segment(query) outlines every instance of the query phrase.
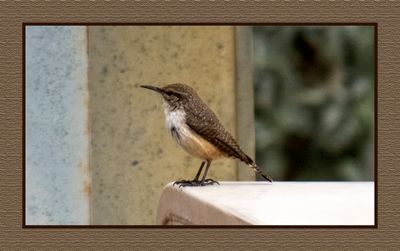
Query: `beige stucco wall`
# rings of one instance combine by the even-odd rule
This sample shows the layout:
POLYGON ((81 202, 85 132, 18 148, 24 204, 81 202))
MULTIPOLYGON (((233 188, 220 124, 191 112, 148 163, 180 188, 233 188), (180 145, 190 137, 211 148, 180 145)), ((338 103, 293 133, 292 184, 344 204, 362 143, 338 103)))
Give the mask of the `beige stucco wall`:
MULTIPOLYGON (((163 187, 173 180, 193 178, 201 161, 190 156, 176 145, 165 128, 161 98, 154 93, 139 87, 140 84, 151 84, 160 86, 178 82, 185 83, 195 88, 203 99, 213 110, 231 133, 236 137, 235 97, 235 34, 234 27, 200 26, 122 26, 118 27, 108 26, 88 27, 89 82, 91 130, 91 153, 90 164, 92 169, 91 224, 154 224, 158 201, 163 187)), ((237 162, 233 160, 220 160, 213 163, 208 176, 218 180, 237 180, 237 162)))

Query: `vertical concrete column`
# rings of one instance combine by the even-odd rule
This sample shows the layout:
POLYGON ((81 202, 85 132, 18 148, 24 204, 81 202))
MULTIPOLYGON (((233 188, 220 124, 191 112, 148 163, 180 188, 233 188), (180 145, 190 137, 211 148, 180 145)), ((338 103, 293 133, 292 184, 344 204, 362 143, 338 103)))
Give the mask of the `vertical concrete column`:
POLYGON ((26 134, 26 224, 89 224, 90 220, 89 207, 90 185, 89 168, 89 144, 87 70, 87 52, 86 27, 50 26, 26 26, 26 122, 25 126, 26 134))
MULTIPOLYGON (((234 27, 201 26, 140 26, 104 27, 89 27, 89 86, 91 97, 92 138, 91 163, 93 169, 92 186, 92 224, 155 224, 156 212, 162 188, 171 181, 193 178, 201 162, 187 154, 174 142, 165 128, 161 97, 147 90, 140 88, 139 84, 150 84, 162 86, 172 83, 185 83, 195 88, 203 99, 215 112, 225 127, 235 136, 236 128, 235 41, 234 27)), ((220 160, 213 162, 208 175, 218 180, 237 180, 237 162, 233 160, 220 160)))
MULTIPOLYGON (((236 112, 237 136, 236 138, 239 144, 248 155, 254 159, 255 155, 255 138, 254 115, 253 71, 253 40, 252 27, 246 26, 235 26, 235 58, 236 68, 235 80, 236 86, 236 112)), ((243 163, 238 163, 238 180, 243 181, 255 181, 255 173, 243 163)))

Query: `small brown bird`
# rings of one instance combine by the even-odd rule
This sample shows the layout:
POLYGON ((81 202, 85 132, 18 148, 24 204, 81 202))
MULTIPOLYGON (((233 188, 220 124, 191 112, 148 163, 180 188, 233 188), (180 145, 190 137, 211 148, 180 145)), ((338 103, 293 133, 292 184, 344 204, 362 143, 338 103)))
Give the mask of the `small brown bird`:
POLYGON ((201 186, 213 184, 218 182, 212 179, 206 179, 208 170, 212 161, 224 157, 231 157, 239 159, 245 163, 265 179, 272 182, 272 179, 261 171, 254 161, 244 153, 233 138, 220 123, 217 117, 211 109, 202 101, 193 88, 183 84, 172 84, 161 88, 159 87, 147 85, 141 85, 141 87, 155 91, 162 95, 164 103, 164 109, 167 127, 173 138, 177 141, 180 146, 190 154, 203 160, 203 161, 194 179, 177 181, 173 184, 179 184, 179 186, 201 186), (206 169, 201 179, 199 179, 202 169, 206 163, 206 169))

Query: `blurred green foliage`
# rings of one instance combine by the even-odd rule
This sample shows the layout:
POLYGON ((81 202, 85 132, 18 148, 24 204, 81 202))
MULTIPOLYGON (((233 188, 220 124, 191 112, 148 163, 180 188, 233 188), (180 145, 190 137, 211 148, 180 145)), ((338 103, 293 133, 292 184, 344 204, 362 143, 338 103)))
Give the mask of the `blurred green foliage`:
POLYGON ((256 137, 256 155, 258 164, 276 180, 329 180, 348 181, 373 180, 374 160, 374 141, 373 137, 374 127, 374 26, 282 26, 254 27, 255 97, 256 137))

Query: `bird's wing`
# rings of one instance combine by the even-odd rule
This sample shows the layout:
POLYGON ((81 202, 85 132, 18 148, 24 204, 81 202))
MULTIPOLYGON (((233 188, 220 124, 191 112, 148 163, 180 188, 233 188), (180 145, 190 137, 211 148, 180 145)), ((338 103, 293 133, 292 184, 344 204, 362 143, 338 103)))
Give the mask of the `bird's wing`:
POLYGON ((248 164, 254 163, 242 150, 230 134, 225 129, 221 124, 216 116, 209 108, 205 106, 200 107, 186 107, 189 109, 193 109, 188 111, 192 115, 186 117, 186 123, 191 129, 202 137, 210 142, 215 146, 227 154, 228 156, 237 158, 243 161, 248 164))

